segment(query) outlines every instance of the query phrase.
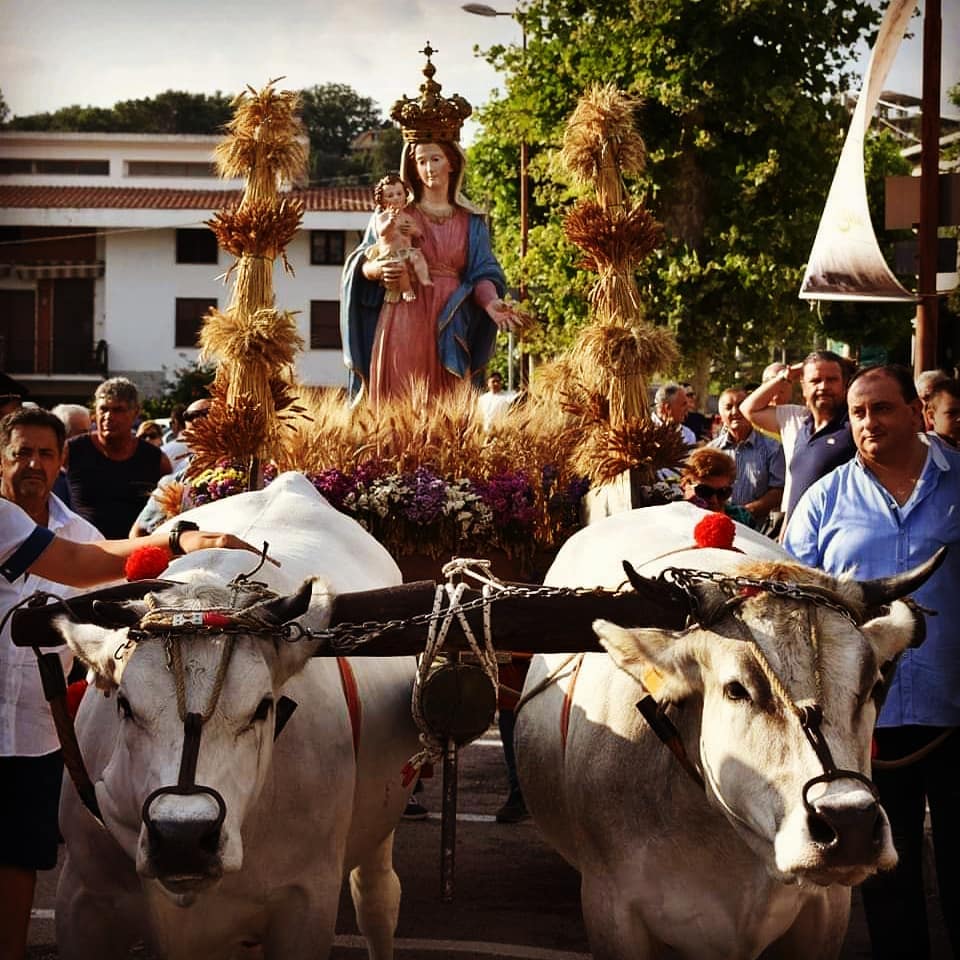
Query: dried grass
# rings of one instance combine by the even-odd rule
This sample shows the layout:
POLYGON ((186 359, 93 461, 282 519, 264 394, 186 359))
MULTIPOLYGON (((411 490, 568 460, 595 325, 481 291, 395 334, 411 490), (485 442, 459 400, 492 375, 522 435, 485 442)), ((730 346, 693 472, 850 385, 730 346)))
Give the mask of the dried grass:
POLYGON ((286 257, 285 249, 300 225, 304 211, 304 203, 300 200, 281 199, 278 203, 274 201, 259 201, 220 211, 205 223, 216 235, 219 246, 237 258, 248 256, 273 260, 277 257, 281 257, 286 272, 292 275, 293 271, 286 257))
POLYGON ((279 80, 272 80, 259 92, 250 86, 233 100, 234 116, 227 126, 228 137, 213 151, 218 173, 225 178, 247 178, 243 203, 271 200, 280 184, 297 180, 306 169, 307 149, 303 140, 304 130, 298 116, 300 106, 299 95, 293 91, 275 91, 274 86, 279 80))
POLYGON ((644 170, 647 151, 634 123, 634 113, 641 101, 618 90, 615 85, 594 86, 582 96, 567 123, 561 154, 561 160, 577 182, 594 185, 600 205, 608 209, 623 204, 626 199, 622 176, 636 176, 644 170))

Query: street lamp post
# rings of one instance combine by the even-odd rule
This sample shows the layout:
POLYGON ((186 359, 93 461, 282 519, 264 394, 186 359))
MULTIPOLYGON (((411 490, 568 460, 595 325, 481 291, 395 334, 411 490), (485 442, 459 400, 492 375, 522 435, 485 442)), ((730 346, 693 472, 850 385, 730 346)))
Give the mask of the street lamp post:
MULTIPOLYGON (((519 181, 520 209, 520 245, 521 271, 518 292, 520 301, 525 300, 526 295, 525 270, 525 260, 528 249, 528 144, 525 136, 520 143, 520 177, 519 181)), ((525 65, 527 50, 527 37, 524 19, 516 16, 516 11, 499 11, 485 4, 475 3, 467 3, 462 6, 463 11, 476 15, 487 17, 509 16, 517 20, 521 28, 522 40, 522 56, 525 65)), ((514 390, 514 335, 511 330, 508 334, 508 390, 514 390)), ((521 365, 521 381, 524 379, 521 365)))

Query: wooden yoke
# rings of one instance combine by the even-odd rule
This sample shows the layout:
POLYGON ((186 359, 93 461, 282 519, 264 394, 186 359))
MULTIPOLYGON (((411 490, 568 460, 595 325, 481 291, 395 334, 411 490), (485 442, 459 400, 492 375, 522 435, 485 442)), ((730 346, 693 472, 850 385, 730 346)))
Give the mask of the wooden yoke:
MULTIPOLYGON (((633 590, 617 592, 602 590, 567 590, 527 584, 508 584, 524 592, 497 594, 489 601, 492 639, 498 650, 535 653, 558 653, 603 651, 591 629, 594 619, 609 619, 621 625, 682 629, 690 611, 686 596, 675 586, 656 580, 637 580, 633 590)), ((427 629, 426 619, 433 610, 436 584, 430 580, 339 595, 334 598, 330 627, 335 631, 351 623, 357 629, 343 632, 341 642, 322 645, 317 656, 405 656, 423 653, 427 629)), ((84 594, 70 599, 37 606, 26 605, 14 611, 11 628, 14 645, 43 647, 59 645, 64 641, 51 624, 55 615, 69 612, 75 619, 95 622, 94 600, 137 600, 148 592, 156 592, 172 585, 171 581, 138 581, 84 594)), ((445 646, 450 652, 470 649, 458 618, 453 616, 445 646)), ((483 608, 479 605, 464 612, 475 636, 483 636, 483 608)), ((466 605, 482 598, 478 590, 466 590, 460 601, 466 605)))
MULTIPOLYGON (((491 602, 491 630, 493 643, 497 650, 534 653, 603 652, 591 627, 596 618, 608 619, 624 626, 641 626, 680 629, 685 625, 690 606, 682 592, 662 582, 646 581, 650 590, 613 593, 605 590, 568 592, 526 584, 511 584, 530 592, 496 597, 491 602)), ((369 626, 369 633, 349 655, 354 656, 395 656, 420 654, 423 649, 427 630, 424 622, 408 622, 432 611, 436 584, 429 580, 391 587, 339 595, 334 600, 330 628, 348 624, 369 626), (383 624, 399 621, 398 625, 378 634, 383 624)), ((447 650, 469 650, 469 645, 457 617, 453 618, 445 645, 447 650)), ((483 636, 483 608, 467 609, 465 616, 475 636, 483 636)), ((480 591, 466 590, 460 600, 464 605, 481 597, 480 591)), ((320 649, 318 656, 334 655, 330 649, 320 649)))

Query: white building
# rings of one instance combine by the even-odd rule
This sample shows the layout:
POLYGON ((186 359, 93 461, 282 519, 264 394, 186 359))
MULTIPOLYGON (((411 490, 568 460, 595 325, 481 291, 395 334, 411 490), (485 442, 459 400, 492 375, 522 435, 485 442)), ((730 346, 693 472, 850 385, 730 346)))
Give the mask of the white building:
MULTIPOLYGON (((148 396, 160 393, 164 381, 197 357, 196 338, 201 318, 211 304, 225 309, 231 293, 222 278, 235 259, 217 247, 214 235, 204 224, 216 211, 238 200, 242 182, 220 180, 213 171, 212 154, 220 136, 2 132, 0 136, 0 369, 26 385, 35 401, 88 400, 103 376, 127 375, 148 396)), ((369 187, 294 189, 306 206, 303 224, 286 251, 296 276, 290 278, 277 262, 273 281, 278 309, 298 311, 298 327, 307 346, 296 363, 299 380, 308 385, 344 386, 346 382, 338 325, 340 274, 344 257, 358 242, 374 204, 369 187)))

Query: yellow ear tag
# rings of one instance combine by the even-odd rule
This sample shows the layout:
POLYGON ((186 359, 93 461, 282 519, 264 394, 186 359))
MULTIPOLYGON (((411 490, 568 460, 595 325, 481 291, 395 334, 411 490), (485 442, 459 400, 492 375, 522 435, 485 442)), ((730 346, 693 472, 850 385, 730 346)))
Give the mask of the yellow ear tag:
POLYGON ((660 688, 663 684, 665 678, 654 666, 648 666, 641 672, 641 681, 646 690, 651 694, 655 696, 660 688))

